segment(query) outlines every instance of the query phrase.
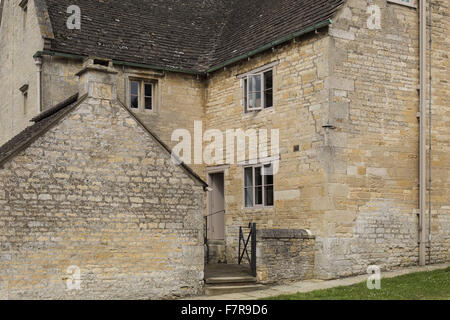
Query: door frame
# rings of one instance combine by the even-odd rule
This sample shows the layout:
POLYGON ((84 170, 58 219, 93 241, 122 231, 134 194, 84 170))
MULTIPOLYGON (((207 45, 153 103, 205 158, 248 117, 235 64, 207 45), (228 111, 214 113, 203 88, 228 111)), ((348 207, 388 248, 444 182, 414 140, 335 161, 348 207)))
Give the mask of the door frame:
MULTIPOLYGON (((208 241, 213 241, 215 242, 219 241, 224 243, 225 245, 226 233, 226 201, 225 196, 226 192, 225 175, 226 170, 229 168, 229 165, 222 165, 224 166, 219 166, 206 168, 207 180, 208 185, 211 185, 212 180, 211 175, 215 174, 219 174, 222 173, 223 175, 223 181, 224 203, 224 208, 225 212, 224 217, 224 240, 212 240, 208 238, 208 241)), ((211 192, 207 192, 207 200, 206 213, 207 215, 211 214, 210 210, 211 210, 210 204, 211 196, 211 192)))

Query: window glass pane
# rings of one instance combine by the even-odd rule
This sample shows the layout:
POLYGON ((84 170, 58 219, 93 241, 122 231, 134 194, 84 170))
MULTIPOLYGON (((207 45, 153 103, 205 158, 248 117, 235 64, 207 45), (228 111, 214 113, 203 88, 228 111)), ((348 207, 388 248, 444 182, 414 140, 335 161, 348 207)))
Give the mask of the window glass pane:
POLYGON ((274 204, 274 187, 272 186, 266 186, 265 189, 265 206, 273 206, 274 204))
POLYGON ((244 169, 245 189, 245 207, 253 207, 253 169, 254 168, 250 167, 244 169))
POLYGON ((251 187, 249 188, 245 188, 245 207, 253 207, 253 188, 251 187))
POLYGON ((265 106, 263 107, 268 108, 273 107, 273 95, 272 90, 269 90, 265 91, 265 106))
POLYGON ((255 167, 255 185, 258 186, 262 186, 262 169, 261 167, 257 167, 256 169, 255 167))
POLYGON ((272 89, 273 87, 273 74, 272 70, 264 73, 264 78, 265 90, 272 89))
POLYGON ((153 85, 151 84, 144 84, 144 98, 145 106, 144 106, 146 110, 152 110, 153 107, 152 104, 153 85))
POLYGON ((130 81, 130 92, 131 108, 137 109, 139 106, 139 82, 137 81, 130 81))
POLYGON ((250 93, 255 92, 261 92, 261 75, 252 75, 254 76, 249 76, 249 91, 250 93))
POLYGON ((247 102, 248 98, 247 83, 248 83, 246 78, 244 81, 243 87, 244 85, 244 106, 246 112, 247 110, 248 105, 247 102))
POLYGON ((268 165, 264 165, 264 169, 263 174, 265 177, 265 184, 273 184, 273 165, 269 164, 268 165))
POLYGON ((255 170, 255 205, 262 205, 263 203, 263 188, 262 184, 263 182, 262 171, 262 167, 256 167, 255 170))
POLYGON ((272 69, 271 71, 265 72, 264 75, 264 86, 265 104, 264 108, 269 108, 273 106, 273 74, 272 69))
POLYGON ((245 187, 252 187, 253 185, 253 168, 249 167, 250 168, 245 168, 245 187))
POLYGON ((262 185, 261 187, 256 187, 255 190, 255 205, 263 205, 262 195, 263 189, 262 185))
POLYGON ((257 93, 250 93, 249 96, 248 110, 254 109, 261 108, 261 93, 259 92, 257 93))
POLYGON ((153 92, 152 93, 153 89, 153 85, 151 84, 145 84, 145 96, 147 97, 151 97, 153 92))
POLYGON ((131 108, 133 108, 137 109, 139 105, 138 100, 139 100, 137 95, 131 95, 131 108))
POLYGON ((273 175, 265 175, 264 178, 264 185, 273 185, 274 182, 273 175))
POLYGON ((130 83, 131 95, 138 95, 139 93, 139 82, 137 81, 131 81, 130 83))
POLYGON ((150 110, 152 110, 152 98, 150 97, 145 97, 145 109, 150 110))

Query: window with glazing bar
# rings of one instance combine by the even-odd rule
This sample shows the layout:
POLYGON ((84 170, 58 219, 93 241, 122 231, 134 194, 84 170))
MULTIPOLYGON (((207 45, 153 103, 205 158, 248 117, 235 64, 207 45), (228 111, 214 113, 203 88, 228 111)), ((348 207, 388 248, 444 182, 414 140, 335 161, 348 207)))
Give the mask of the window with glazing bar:
POLYGON ((259 207, 272 207, 274 204, 274 181, 273 170, 272 165, 268 164, 266 165, 262 165, 248 166, 244 168, 244 199, 246 208, 259 207))
POLYGON ((246 113, 255 111, 259 111, 265 109, 273 107, 273 70, 271 69, 263 72, 248 75, 242 80, 243 84, 243 95, 244 97, 243 102, 246 113))
POLYGON ((154 101, 154 83, 148 82, 141 80, 130 80, 130 106, 132 109, 145 110, 153 110, 154 106, 153 99, 154 101))

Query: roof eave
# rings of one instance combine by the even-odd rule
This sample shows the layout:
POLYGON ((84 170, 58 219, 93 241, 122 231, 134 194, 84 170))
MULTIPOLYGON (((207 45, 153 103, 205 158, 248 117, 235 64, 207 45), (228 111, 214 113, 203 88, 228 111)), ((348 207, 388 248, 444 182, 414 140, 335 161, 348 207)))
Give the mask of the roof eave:
MULTIPOLYGON (((154 65, 125 61, 113 59, 112 61, 114 65, 126 66, 153 70, 160 71, 173 72, 186 74, 197 75, 204 75, 205 72, 189 69, 184 69, 167 67, 163 67, 154 65)), ((83 55, 68 53, 61 52, 50 50, 44 50, 38 51, 33 55, 33 58, 39 58, 45 56, 51 56, 60 57, 78 60, 83 60, 89 57, 87 55, 83 55)))
POLYGON ((148 69, 156 70, 160 71, 164 71, 180 73, 195 75, 203 75, 204 73, 205 72, 189 69, 184 69, 172 67, 164 67, 146 64, 130 62, 118 60, 113 59, 113 64, 126 66, 143 68, 148 69))
POLYGON ((293 33, 274 41, 260 47, 247 53, 231 59, 210 68, 205 73, 211 73, 225 67, 261 53, 276 46, 292 40, 298 37, 314 31, 324 27, 328 26, 334 22, 331 18, 326 20, 318 23, 314 25, 309 27, 293 33))
MULTIPOLYGON (((113 60, 113 64, 118 65, 133 67, 163 71, 179 73, 202 76, 211 73, 240 61, 256 55, 272 48, 278 45, 281 45, 298 37, 309 33, 328 26, 333 23, 333 19, 328 19, 312 26, 293 33, 271 42, 249 52, 226 61, 210 68, 204 71, 184 69, 173 67, 165 67, 119 60, 113 60)), ((67 58, 84 60, 89 56, 61 52, 50 50, 44 50, 42 51, 38 51, 33 57, 35 58, 45 56, 55 56, 67 58)))

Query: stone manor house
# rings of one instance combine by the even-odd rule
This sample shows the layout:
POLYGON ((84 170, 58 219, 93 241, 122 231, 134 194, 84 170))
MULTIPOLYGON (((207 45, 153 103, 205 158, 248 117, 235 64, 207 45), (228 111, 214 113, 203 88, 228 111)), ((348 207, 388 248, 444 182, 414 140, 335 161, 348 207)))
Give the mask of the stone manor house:
MULTIPOLYGON (((305 279, 330 279, 365 273, 369 265, 378 265, 382 270, 450 261, 450 145, 449 0, 431 0, 431 18, 425 26, 419 0, 35 0, 2 0, 0 6, 0 299, 165 299, 201 294, 208 288, 208 267, 236 268, 239 258, 257 285, 305 279), (197 156, 222 132, 241 129, 243 133, 268 131, 268 139, 248 140, 244 161, 228 161, 236 155, 214 150, 214 162, 190 161, 185 155, 197 156), (204 144, 192 143, 192 150, 183 149, 182 164, 175 163, 172 154, 182 140, 173 133, 180 129, 205 134, 204 144), (431 47, 422 43, 432 35, 431 47)), ((223 136, 226 146, 234 144, 234 137, 223 136)))

